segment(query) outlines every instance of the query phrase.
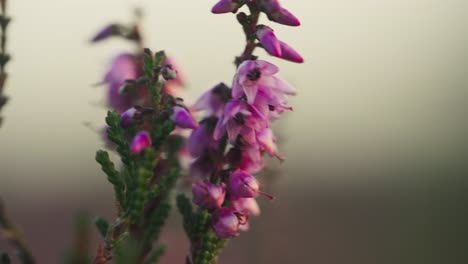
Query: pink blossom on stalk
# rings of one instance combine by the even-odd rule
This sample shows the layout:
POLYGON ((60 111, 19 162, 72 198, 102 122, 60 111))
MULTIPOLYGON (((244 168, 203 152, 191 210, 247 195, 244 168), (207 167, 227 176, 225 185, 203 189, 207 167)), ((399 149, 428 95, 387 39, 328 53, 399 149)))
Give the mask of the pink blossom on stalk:
POLYGON ((257 141, 260 145, 261 149, 268 153, 270 156, 274 156, 281 160, 284 160, 284 157, 279 154, 276 144, 276 138, 273 133, 273 132, 270 128, 266 128, 256 134, 257 136, 257 141))
POLYGON ((193 131, 187 141, 187 147, 192 157, 198 158, 211 149, 216 149, 217 143, 212 136, 213 129, 209 129, 209 124, 206 122, 201 122, 199 126, 195 129, 193 131))
POLYGON ((237 211, 243 214, 256 216, 260 215, 260 209, 258 204, 254 198, 237 198, 231 201, 231 203, 233 208, 237 211))
POLYGON ((244 171, 240 170, 237 170, 231 174, 229 179, 228 188, 229 193, 233 197, 248 198, 252 198, 258 195, 259 188, 259 184, 257 179, 253 176, 244 171))
POLYGON ((137 113, 137 109, 135 107, 131 107, 131 108, 127 110, 121 114, 121 126, 123 127, 127 127, 131 125, 133 121, 133 119, 136 113, 137 113))
POLYGON ((197 122, 193 116, 188 110, 181 106, 176 105, 178 106, 173 107, 173 112, 170 118, 175 122, 175 124, 183 128, 187 128, 194 129, 198 127, 198 123, 197 122))
POLYGON ((240 161, 239 168, 250 173, 255 173, 259 172, 263 169, 265 165, 264 160, 263 160, 261 151, 255 146, 253 147, 249 147, 243 148, 240 154, 240 161))
POLYGON ((247 134, 253 130, 260 130, 268 126, 268 119, 254 106, 238 100, 233 100, 226 105, 223 115, 219 120, 217 124, 213 135, 216 140, 219 140, 225 132, 227 132, 230 144, 236 141, 239 134, 247 134))
POLYGON ((234 99, 238 99, 245 95, 249 104, 254 104, 258 94, 262 96, 265 104, 260 106, 265 107, 269 105, 274 106, 284 106, 287 102, 287 95, 294 95, 296 91, 293 87, 283 80, 275 76, 274 76, 279 70, 276 66, 268 62, 260 60, 247 60, 240 65, 237 73, 233 81, 232 96, 234 99))
POLYGON ((136 79, 139 75, 139 68, 136 56, 128 53, 122 53, 115 58, 112 62, 110 67, 104 78, 104 83, 106 83, 108 87, 108 102, 111 107, 119 112, 123 112, 132 106, 132 99, 129 95, 121 94, 120 89, 121 85, 128 79, 136 79))
POLYGON ((284 8, 280 5, 278 0, 260 0, 260 5, 263 11, 266 13, 269 20, 285 25, 292 26, 299 26, 300 22, 298 18, 294 16, 291 12, 284 8))
POLYGON ((209 154, 210 153, 205 153, 205 154, 198 158, 190 165, 189 172, 193 180, 200 180, 208 178, 215 168, 215 167, 214 163, 209 154))
POLYGON ((241 225, 246 225, 248 220, 247 217, 243 215, 231 208, 220 208, 213 213, 211 226, 218 238, 231 238, 235 237, 239 235, 238 231, 239 231, 241 225))
POLYGON ((176 77, 175 79, 169 80, 164 83, 164 91, 171 95, 176 96, 180 93, 179 91, 184 85, 184 75, 180 68, 173 58, 167 57, 166 58, 163 64, 171 65, 172 68, 177 72, 176 77))
POLYGON ((265 196, 269 198, 269 199, 273 199, 273 197, 261 191, 258 180, 253 176, 245 171, 239 169, 231 173, 228 184, 228 190, 231 197, 236 198, 254 198, 260 194, 265 196))
POLYGON ((207 115, 214 115, 218 117, 222 114, 225 104, 229 101, 230 97, 230 89, 224 83, 220 83, 200 96, 198 100, 189 108, 193 111, 200 111, 205 110, 207 115))
POLYGON ((281 48, 280 43, 273 31, 270 27, 263 25, 258 25, 256 33, 257 37, 262 45, 268 53, 274 56, 279 57, 281 56, 281 48))
POLYGON ((257 37, 262 45, 265 49, 270 55, 294 62, 300 63, 304 62, 304 61, 301 55, 285 42, 278 40, 272 29, 270 27, 263 25, 258 25, 256 33, 257 37))
POLYGON ((304 61, 303 57, 294 49, 286 43, 282 41, 280 41, 280 44, 282 53, 280 57, 280 58, 293 62, 299 63, 303 63, 304 61))
POLYGON ((213 6, 211 11, 215 14, 219 14, 232 12, 235 13, 239 9, 241 5, 235 0, 221 0, 213 6))
POLYGON ((151 139, 149 133, 145 131, 139 131, 133 139, 131 145, 131 151, 136 154, 138 154, 146 148, 150 146, 151 144, 151 139))
POLYGON ((224 184, 218 185, 211 183, 207 181, 202 181, 204 182, 200 182, 192 184, 192 190, 194 203, 200 207, 206 209, 213 209, 221 207, 223 203, 225 198, 226 192, 224 184))

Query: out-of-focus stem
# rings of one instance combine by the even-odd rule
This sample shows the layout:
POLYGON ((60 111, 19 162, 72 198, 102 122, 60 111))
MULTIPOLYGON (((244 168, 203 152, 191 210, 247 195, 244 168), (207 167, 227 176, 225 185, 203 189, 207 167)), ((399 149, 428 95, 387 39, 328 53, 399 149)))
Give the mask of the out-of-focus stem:
POLYGON ((2 200, 0 198, 0 227, 5 237, 16 249, 21 260, 23 264, 34 264, 35 262, 30 250, 22 234, 18 228, 12 223, 6 213, 6 211, 2 200))
POLYGON ((246 42, 245 47, 243 52, 240 56, 236 58, 236 66, 238 67, 243 61, 251 59, 253 52, 256 47, 255 39, 256 27, 258 23, 260 12, 255 1, 247 3, 250 11, 250 15, 246 19, 245 24, 243 24, 243 27, 246 38, 246 42))

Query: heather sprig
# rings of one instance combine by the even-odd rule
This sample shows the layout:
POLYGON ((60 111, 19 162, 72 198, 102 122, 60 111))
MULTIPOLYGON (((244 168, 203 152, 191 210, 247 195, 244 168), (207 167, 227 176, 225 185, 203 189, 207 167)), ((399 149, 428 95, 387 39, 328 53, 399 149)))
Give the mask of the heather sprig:
POLYGON ((204 111, 205 116, 187 141, 187 147, 194 160, 190 168, 190 173, 194 182, 192 186, 193 202, 198 208, 193 208, 189 199, 183 193, 177 197, 178 207, 183 217, 183 225, 191 244, 190 256, 187 256, 187 263, 202 264, 216 263, 219 254, 223 248, 226 241, 239 235, 239 230, 247 230, 249 226, 249 216, 259 216, 260 209, 255 199, 259 194, 271 200, 274 197, 262 191, 261 184, 254 174, 261 172, 265 166, 263 155, 267 154, 282 161, 284 157, 278 151, 274 134, 271 128, 271 122, 280 117, 283 112, 293 110, 287 103, 287 95, 295 95, 296 89, 278 76, 279 68, 271 63, 257 58, 254 54, 255 48, 263 48, 272 56, 300 64, 304 61, 300 54, 287 44, 278 39, 271 27, 259 24, 260 15, 264 13, 270 21, 289 26, 300 26, 299 20, 276 0, 221 0, 212 7, 212 13, 218 14, 231 12, 235 14, 244 31, 246 39, 244 50, 234 61, 237 68, 231 87, 222 83, 205 92, 192 107, 192 111, 204 111), (249 10, 249 14, 238 11, 244 6, 249 10))
MULTIPOLYGON (((151 91, 146 87, 148 74, 145 70, 144 60, 145 56, 143 52, 145 45, 142 33, 140 27, 142 16, 141 10, 136 10, 136 14, 134 22, 129 24, 117 23, 112 23, 106 26, 96 33, 90 41, 95 44, 99 44, 111 39, 121 39, 131 43, 136 47, 134 51, 123 52, 117 55, 113 58, 107 71, 102 81, 107 93, 107 106, 112 109, 120 113, 126 111, 135 105, 146 107, 152 105, 152 98, 151 91)), ((180 71, 173 70, 179 68, 171 57, 164 56, 163 67, 160 72, 166 80, 163 84, 162 88, 170 95, 177 96, 184 84, 183 77, 180 71)))
MULTIPOLYGON (((7 34, 7 29, 11 19, 6 12, 7 0, 0 0, 0 7, 1 11, 0 18, 0 31, 1 29, 0 36, 0 112, 3 107, 7 102, 8 98, 3 94, 5 85, 8 75, 6 72, 6 66, 10 59, 10 55, 6 52, 7 34)), ((3 119, 0 115, 0 127, 3 119)))
MULTIPOLYGON (((167 77, 166 55, 163 51, 152 53, 149 49, 145 49, 141 71, 142 75, 133 80, 128 80, 127 83, 137 83, 147 89, 151 99, 149 105, 134 105, 128 110, 121 113, 109 111, 106 119, 108 140, 115 145, 117 153, 121 159, 121 166, 117 169, 106 150, 101 150, 96 153, 96 160, 100 165, 114 189, 118 216, 112 225, 100 217, 96 222, 99 231, 103 236, 104 242, 99 248, 93 263, 107 263, 112 257, 116 263, 155 263, 161 257, 165 250, 163 244, 153 249, 153 244, 158 240, 162 229, 169 214, 170 206, 169 195, 181 173, 181 168, 178 153, 183 144, 183 138, 174 133, 176 127, 185 128, 194 128, 198 125, 180 99, 172 96, 163 88, 167 77)), ((174 77, 175 71, 170 74, 174 77)))

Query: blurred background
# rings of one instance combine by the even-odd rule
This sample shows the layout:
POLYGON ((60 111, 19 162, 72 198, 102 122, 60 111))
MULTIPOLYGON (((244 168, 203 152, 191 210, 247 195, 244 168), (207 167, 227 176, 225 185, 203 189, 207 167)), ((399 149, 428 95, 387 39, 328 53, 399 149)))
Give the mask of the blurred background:
MULTIPOLYGON (((282 4, 301 19, 302 27, 290 28, 262 20, 273 27, 277 36, 297 49, 307 61, 303 64, 294 64, 269 57, 262 50, 256 54, 280 66, 282 76, 297 87, 299 94, 290 101, 295 111, 287 114, 276 126, 281 136, 281 151, 288 159, 282 164, 271 161, 278 170, 265 184, 268 191, 278 198, 273 202, 261 201, 262 216, 254 220, 251 231, 230 242, 219 263, 315 263, 320 264, 379 263, 467 263, 468 177, 467 107, 468 91, 468 0, 353 0, 301 1, 283 0, 282 4)), ((8 33, 8 49, 14 58, 8 66, 9 78, 5 88, 10 101, 1 114, 6 118, 0 130, 0 193, 7 203, 11 216, 24 231, 40 263, 60 263, 64 251, 72 242, 74 215, 83 208, 93 216, 114 217, 112 190, 94 159, 94 152, 103 146, 100 136, 83 123, 89 123, 97 129, 103 126, 106 111, 104 87, 93 87, 101 79, 113 55, 121 51, 131 51, 131 44, 115 39, 91 47, 89 40, 96 31, 109 22, 131 22, 133 9, 140 6, 144 11, 143 29, 146 45, 154 50, 164 49, 177 60, 189 82, 183 96, 192 103, 200 93, 220 81, 230 83, 234 72, 233 59, 243 49, 244 35, 233 14, 211 15, 210 8, 217 1, 109 0, 48 0, 36 1, 9 1, 8 13, 14 18, 8 33)), ((189 244, 180 230, 181 220, 175 210, 163 238, 170 248, 163 263, 182 263, 189 244)), ((1 238, 0 249, 9 249, 1 238)))

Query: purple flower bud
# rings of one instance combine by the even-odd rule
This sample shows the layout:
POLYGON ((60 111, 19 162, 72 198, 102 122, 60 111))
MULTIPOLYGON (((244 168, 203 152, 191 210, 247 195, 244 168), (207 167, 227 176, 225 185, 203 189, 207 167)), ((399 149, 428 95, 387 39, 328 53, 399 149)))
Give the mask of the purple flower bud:
POLYGON ((256 216, 260 215, 260 209, 258 204, 254 198, 238 198, 236 199, 231 201, 232 205, 233 208, 237 211, 245 215, 252 215, 256 216))
POLYGON ((122 127, 128 127, 133 123, 133 119, 136 113, 137 113, 137 109, 134 107, 132 107, 121 114, 121 123, 120 123, 122 127))
POLYGON ((221 239, 226 238, 231 238, 235 237, 239 235, 238 231, 241 225, 245 225, 247 222, 247 217, 243 215, 231 208, 220 208, 215 211, 212 217, 212 221, 211 225, 213 230, 217 236, 217 237, 221 239))
POLYGON ((136 154, 138 154, 143 150, 151 145, 151 139, 149 133, 145 131, 139 131, 133 139, 131 145, 131 151, 136 154))
POLYGON ((280 58, 293 62, 299 63, 303 63, 304 61, 304 60, 300 54, 290 46, 284 42, 280 41, 281 51, 282 52, 280 58))
POLYGON ((237 2, 236 0, 220 0, 219 2, 214 5, 211 11, 215 14, 219 14, 233 12, 234 14, 238 10, 240 6, 237 2))
POLYGON ((279 40, 278 40, 273 31, 270 27, 263 25, 258 25, 256 33, 257 37, 262 45, 268 53, 272 55, 272 56, 279 57, 281 56, 281 48, 279 40))
POLYGON ((298 26, 300 25, 300 21, 290 12, 286 9, 281 7, 278 0, 263 0, 261 4, 262 7, 264 12, 266 13, 269 20, 285 25, 292 26, 298 26))
POLYGON ((107 38, 118 34, 119 33, 119 29, 118 25, 112 24, 105 27, 94 36, 91 40, 91 42, 98 42, 107 38))
POLYGON ((192 190, 194 203, 200 207, 204 209, 215 209, 220 207, 223 203, 225 198, 226 192, 224 184, 220 186, 211 183, 207 181, 202 181, 204 182, 200 182, 192 184, 192 190))
POLYGON ((168 64, 167 64, 163 66, 161 70, 161 74, 166 81, 173 80, 175 80, 177 77, 177 71, 174 69, 173 69, 172 65, 168 64))
POLYGON ((183 107, 179 106, 175 106, 174 108, 173 106, 173 113, 170 118, 175 122, 175 124, 183 128, 187 128, 194 129, 198 127, 198 123, 197 122, 189 111, 183 107))

